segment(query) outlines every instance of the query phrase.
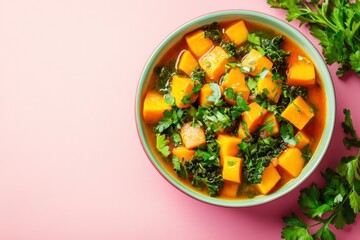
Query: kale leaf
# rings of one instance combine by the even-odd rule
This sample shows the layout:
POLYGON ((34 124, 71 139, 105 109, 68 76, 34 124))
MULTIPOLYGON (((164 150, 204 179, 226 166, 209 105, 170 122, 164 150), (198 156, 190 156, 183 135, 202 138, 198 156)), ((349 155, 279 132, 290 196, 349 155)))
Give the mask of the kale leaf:
POLYGON ((222 189, 223 189, 224 183, 221 172, 223 172, 219 166, 212 165, 208 165, 200 156, 196 156, 190 161, 185 161, 184 165, 190 179, 190 183, 194 186, 200 189, 207 188, 210 196, 214 197, 219 195, 222 189))
POLYGON ((285 77, 288 65, 287 59, 291 52, 287 52, 282 49, 282 46, 284 42, 284 37, 282 36, 275 36, 274 38, 270 39, 262 39, 261 42, 261 46, 264 51, 266 56, 273 62, 273 66, 272 71, 273 73, 277 73, 285 77))
POLYGON ((155 67, 154 70, 154 72, 156 76, 155 83, 156 81, 156 88, 163 94, 171 93, 170 92, 170 82, 173 75, 176 74, 175 63, 175 61, 171 61, 169 64, 155 67))
POLYGON ((287 146, 280 138, 275 138, 269 137, 262 139, 260 136, 260 130, 252 134, 252 138, 248 141, 241 142, 239 146, 240 150, 240 157, 244 158, 243 171, 243 177, 246 183, 251 184, 256 184, 261 182, 262 178, 262 174, 264 170, 270 163, 272 159, 279 156, 283 150, 285 150, 287 146))
POLYGON ((208 25, 203 28, 205 35, 206 38, 209 38, 216 43, 220 43, 222 39, 222 36, 220 30, 218 28, 218 23, 216 22, 214 22, 208 25))

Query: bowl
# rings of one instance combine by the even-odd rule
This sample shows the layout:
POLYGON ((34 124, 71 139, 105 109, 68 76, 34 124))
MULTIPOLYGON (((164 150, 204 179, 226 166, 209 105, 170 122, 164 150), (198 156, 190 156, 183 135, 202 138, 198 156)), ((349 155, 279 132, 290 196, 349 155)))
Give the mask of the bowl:
POLYGON ((253 206, 269 202, 279 198, 290 192, 302 183, 316 168, 322 159, 329 145, 333 131, 335 119, 335 99, 333 83, 327 67, 322 57, 310 41, 301 33, 286 22, 266 14, 258 12, 243 10, 231 10, 210 13, 199 17, 186 23, 167 36, 154 51, 145 66, 142 73, 138 84, 135 103, 135 114, 136 122, 139 138, 145 152, 152 164, 163 177, 171 184, 179 190, 188 195, 200 201, 218 206, 233 207, 244 207, 253 206), (325 127, 322 136, 314 153, 311 159, 305 166, 300 175, 296 178, 290 181, 279 189, 270 194, 247 199, 227 199, 212 197, 201 193, 186 185, 170 172, 168 170, 161 161, 162 161, 151 145, 146 132, 145 124, 142 117, 142 103, 144 99, 145 93, 149 85, 150 77, 154 68, 167 51, 186 34, 202 26, 210 24, 214 22, 219 22, 240 19, 269 26, 282 34, 291 38, 306 52, 317 67, 318 71, 321 75, 326 97, 326 112, 325 127))

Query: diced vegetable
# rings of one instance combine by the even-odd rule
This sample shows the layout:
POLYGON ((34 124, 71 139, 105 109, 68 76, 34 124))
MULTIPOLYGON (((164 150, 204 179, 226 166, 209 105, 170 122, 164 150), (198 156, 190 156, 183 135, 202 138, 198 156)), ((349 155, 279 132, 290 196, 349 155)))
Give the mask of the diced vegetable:
POLYGON ((256 129, 262 122, 267 112, 267 110, 259 105, 258 103, 254 102, 253 102, 248 105, 250 109, 251 110, 246 111, 242 113, 242 118, 248 129, 250 133, 251 133, 256 130, 256 129))
POLYGON ((242 169, 243 159, 241 158, 230 156, 225 156, 224 158, 224 162, 222 174, 224 180, 226 180, 239 183, 241 182, 241 175, 242 169))
POLYGON ((267 133, 268 136, 275 136, 279 134, 280 130, 279 122, 278 121, 276 117, 273 112, 268 112, 264 118, 261 128, 263 130, 267 133))
POLYGON ((241 124, 239 124, 239 127, 237 133, 238 138, 240 138, 242 140, 248 136, 248 135, 245 130, 243 125, 241 124))
POLYGON ((268 194, 275 186, 281 178, 280 174, 279 173, 272 163, 270 163, 268 167, 266 167, 263 173, 262 179, 261 183, 255 185, 259 191, 263 194, 268 194))
POLYGON ((175 156, 181 161, 189 161, 195 156, 195 152, 194 150, 190 150, 183 146, 177 146, 179 147, 175 147, 172 151, 173 156, 175 156))
POLYGON ((178 69, 182 71, 188 75, 189 76, 190 76, 194 69, 199 66, 198 62, 197 61, 191 53, 190 51, 186 50, 182 52, 180 58, 179 57, 178 69))
POLYGON ((200 146, 201 145, 206 143, 206 140, 205 133, 202 127, 198 126, 193 126, 191 122, 189 122, 184 124, 181 128, 180 133, 184 146, 188 149, 194 149, 200 146))
POLYGON ((185 38, 187 44, 190 50, 195 56, 196 58, 200 58, 214 46, 213 42, 208 38, 205 37, 205 34, 203 30, 196 30, 186 35, 185 38))
POLYGON ((316 84, 315 83, 315 69, 313 63, 306 59, 302 59, 297 61, 290 64, 288 72, 287 84, 290 85, 307 86, 316 84))
POLYGON ((225 30, 225 34, 229 37, 231 41, 237 45, 239 45, 247 41, 248 35, 248 30, 243 20, 241 20, 236 22, 231 25, 225 30))
POLYGON ((155 90, 151 90, 147 92, 147 93, 144 100, 143 113, 143 117, 145 122, 148 123, 156 123, 160 121, 160 119, 164 117, 163 113, 165 110, 169 110, 169 112, 172 108, 172 106, 166 103, 164 97, 160 93, 155 90))
POLYGON ((244 58, 242 61, 242 66, 245 67, 249 67, 250 69, 249 75, 250 74, 253 76, 262 72, 264 68, 270 71, 271 67, 272 69, 273 63, 265 56, 264 56, 258 51, 254 49, 252 49, 244 58))
MULTIPOLYGON (((245 81, 245 74, 241 72, 240 68, 231 68, 228 74, 225 76, 221 85, 224 89, 231 88, 233 89, 235 93, 240 94, 241 94, 243 98, 247 103, 250 94, 250 90, 247 85, 245 81)), ((225 95, 225 99, 229 104, 236 105, 237 105, 236 100, 237 99, 230 99, 226 96, 225 95)))
POLYGON ((220 165, 223 166, 225 156, 236 156, 239 152, 238 144, 240 144, 242 140, 239 138, 235 136, 232 136, 224 134, 219 134, 217 138, 217 141, 220 147, 219 156, 220 154, 220 165))
POLYGON ((301 172, 304 166, 305 162, 305 161, 302 156, 302 152, 296 147, 292 147, 287 149, 278 157, 278 166, 280 167, 287 172, 290 176, 294 178, 298 176, 301 172))
POLYGON ((235 182, 228 181, 224 181, 224 186, 222 191, 221 196, 234 198, 235 196, 236 198, 237 194, 239 187, 240 184, 235 182))
POLYGON ((297 144, 294 146, 296 147, 300 149, 301 149, 308 145, 309 143, 310 145, 310 137, 303 131, 298 131, 295 136, 296 140, 297 140, 297 144))
POLYGON ((281 117, 285 118, 286 119, 290 122, 296 127, 300 130, 304 128, 304 127, 310 120, 314 115, 314 111, 305 101, 301 96, 298 96, 294 101, 289 104, 285 110, 281 113, 281 117))
POLYGON ((227 56, 229 55, 220 46, 216 46, 204 55, 199 61, 199 63, 202 69, 206 72, 206 76, 210 82, 214 81, 218 82, 220 78, 225 72, 225 66, 228 61, 227 56))
MULTIPOLYGON (((214 102, 207 99, 213 95, 213 90, 208 82, 207 84, 205 84, 201 87, 199 95, 199 104, 200 106, 204 106, 206 104, 214 104, 214 102)), ((220 85, 219 87, 220 91, 220 92, 222 96, 223 89, 220 85)))
POLYGON ((194 86, 193 82, 190 78, 177 76, 178 75, 174 75, 172 78, 171 85, 171 96, 175 99, 175 103, 177 107, 182 108, 186 108, 190 107, 191 104, 196 98, 193 93, 192 90, 194 86))
POLYGON ((269 72, 263 79, 259 78, 257 85, 259 93, 264 93, 267 97, 270 100, 275 103, 277 103, 278 102, 281 95, 282 94, 281 81, 280 79, 273 79, 273 76, 271 72, 269 72))

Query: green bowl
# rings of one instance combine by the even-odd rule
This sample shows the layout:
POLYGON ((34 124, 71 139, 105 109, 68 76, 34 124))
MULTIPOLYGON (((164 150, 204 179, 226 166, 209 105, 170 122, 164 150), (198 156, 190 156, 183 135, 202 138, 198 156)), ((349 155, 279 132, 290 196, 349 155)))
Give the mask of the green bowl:
POLYGON ((304 181, 316 168, 322 159, 329 145, 333 131, 335 119, 335 95, 332 80, 327 67, 322 57, 313 45, 304 35, 287 23, 274 17, 258 12, 243 10, 231 10, 229 11, 221 11, 208 14, 195 19, 183 25, 170 34, 154 51, 145 66, 141 75, 136 94, 135 110, 136 124, 140 140, 144 150, 153 165, 166 180, 178 189, 190 196, 203 202, 219 206, 234 207, 242 207, 253 206, 266 203, 272 201, 281 197, 288 193, 304 181), (172 174, 167 171, 158 156, 155 149, 151 146, 145 131, 145 124, 142 118, 142 104, 150 79, 153 69, 168 50, 172 46, 182 38, 185 34, 202 26, 216 22, 231 20, 240 19, 264 25, 276 30, 284 35, 289 37, 295 41, 309 56, 317 67, 318 70, 321 75, 326 95, 326 111, 327 117, 325 123, 325 128, 322 137, 312 158, 306 165, 299 176, 269 195, 258 196, 251 199, 223 199, 211 197, 201 193, 185 185, 172 174))

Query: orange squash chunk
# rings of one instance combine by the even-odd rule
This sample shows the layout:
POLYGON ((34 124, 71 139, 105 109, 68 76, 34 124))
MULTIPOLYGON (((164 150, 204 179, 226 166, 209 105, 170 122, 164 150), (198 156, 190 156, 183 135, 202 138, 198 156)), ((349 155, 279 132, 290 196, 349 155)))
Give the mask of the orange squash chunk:
POLYGON ((254 76, 257 74, 261 73, 265 67, 269 72, 273 65, 272 61, 267 58, 266 56, 262 56, 260 52, 254 49, 253 49, 243 58, 242 62, 242 66, 248 67, 252 70, 248 73, 253 76, 254 76))
POLYGON ((224 134, 219 134, 217 138, 217 142, 218 142, 220 148, 219 152, 220 158, 220 165, 223 166, 225 156, 236 156, 239 152, 238 144, 240 144, 242 140, 239 138, 235 136, 232 136, 224 134))
POLYGON ((304 59, 296 62, 291 63, 289 67, 288 72, 287 84, 290 85, 307 86, 316 84, 315 83, 315 69, 313 63, 307 60, 308 59, 304 59))
POLYGON ((144 101, 143 112, 143 117, 145 122, 148 123, 156 123, 160 121, 160 119, 164 117, 163 113, 165 110, 169 110, 169 112, 172 108, 172 106, 166 103, 164 97, 158 92, 154 90, 149 90, 146 94, 144 101))
MULTIPOLYGON (((250 93, 250 89, 248 88, 246 83, 245 80, 245 74, 241 72, 240 68, 232 68, 226 76, 225 76, 223 81, 221 85, 224 89, 228 88, 232 88, 236 94, 241 94, 245 101, 247 101, 249 97, 250 93)), ((236 100, 230 99, 225 96, 225 99, 229 104, 236 105, 236 100)))
POLYGON ((262 127, 267 133, 267 135, 271 136, 275 136, 279 134, 280 130, 279 123, 276 117, 273 112, 268 112, 264 118, 262 125, 262 127))
POLYGON ((178 69, 182 71, 188 75, 189 76, 190 76, 194 69, 199 66, 199 65, 197 61, 190 52, 191 51, 186 50, 181 53, 178 64, 178 69))
POLYGON ((204 55, 199 61, 201 68, 205 71, 209 81, 213 82, 214 81, 218 82, 221 76, 225 74, 225 66, 228 61, 227 56, 229 55, 220 46, 216 46, 204 55))
POLYGON ((242 124, 240 122, 239 127, 237 133, 238 138, 240 138, 242 140, 248 136, 248 135, 245 130, 242 124))
POLYGON ((230 26, 225 30, 225 34, 228 36, 231 41, 237 45, 239 45, 247 41, 248 35, 248 31, 246 26, 243 20, 241 20, 236 22, 230 26))
POLYGON ((183 125, 180 130, 180 134, 184 145, 187 149, 194 149, 200 146, 201 145, 206 143, 206 140, 205 133, 202 127, 198 126, 192 126, 192 122, 188 122, 183 125))
POLYGON ((257 86, 259 93, 264 93, 267 97, 270 100, 275 103, 277 103, 282 93, 282 89, 280 85, 281 81, 280 79, 276 80, 272 80, 273 74, 269 72, 265 77, 266 78, 262 79, 260 78, 257 83, 257 86))
POLYGON ((310 145, 310 138, 306 133, 302 131, 298 131, 295 136, 295 137, 297 140, 297 144, 294 146, 296 147, 300 149, 301 149, 308 145, 309 143, 310 145))
POLYGON ((225 179, 224 184, 224 186, 222 192, 221 191, 221 196, 228 197, 232 197, 232 198, 237 196, 237 194, 239 187, 240 184, 235 182, 227 181, 225 179))
POLYGON ((205 34, 203 30, 196 30, 186 35, 185 38, 187 44, 190 50, 195 56, 196 58, 200 58, 214 46, 213 42, 208 38, 205 37, 205 34))
POLYGON ((267 194, 274 188, 277 183, 281 178, 281 177, 277 170, 273 165, 271 162, 268 167, 266 167, 263 173, 261 183, 255 185, 258 190, 263 194, 267 194))
POLYGON ((175 147, 172 151, 172 154, 177 157, 180 161, 189 161, 195 156, 195 152, 194 150, 190 150, 183 146, 177 146, 179 147, 175 147))
POLYGON ((241 182, 241 176, 243 161, 243 159, 241 158, 230 156, 225 156, 224 159, 224 163, 222 173, 223 179, 226 180, 239 183, 241 182))
POLYGON ((290 122, 296 127, 300 130, 307 124, 314 115, 314 111, 313 110, 305 101, 301 96, 299 96, 294 100, 292 101, 282 113, 281 116, 286 119, 290 122))
POLYGON ((194 85, 193 81, 189 78, 185 77, 180 77, 176 75, 172 77, 171 86, 171 96, 175 99, 175 103, 177 107, 182 108, 186 108, 190 107, 191 104, 196 98, 193 93, 192 90, 193 89, 194 85), (186 103, 184 103, 184 99, 185 97, 190 95, 190 102, 186 103))
POLYGON ((301 172, 304 166, 305 162, 305 160, 303 159, 301 151, 296 147, 292 147, 287 149, 278 157, 278 166, 280 167, 287 172, 290 176, 294 178, 298 176, 301 172))
POLYGON ((247 106, 251 109, 242 113, 242 118, 248 129, 250 133, 251 133, 256 130, 256 129, 262 122, 267 112, 267 110, 259 105, 258 103, 254 102, 253 102, 247 106))
MULTIPOLYGON (((214 104, 214 102, 208 101, 208 97, 212 96, 213 92, 213 90, 208 82, 201 87, 199 94, 199 104, 200 106, 204 106, 206 104, 210 104, 208 105, 214 104)), ((223 89, 221 85, 220 87, 219 85, 221 94, 223 93, 223 89)))

